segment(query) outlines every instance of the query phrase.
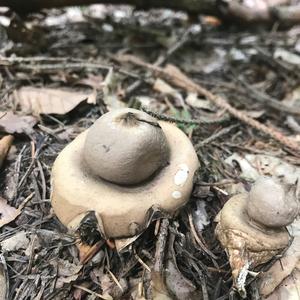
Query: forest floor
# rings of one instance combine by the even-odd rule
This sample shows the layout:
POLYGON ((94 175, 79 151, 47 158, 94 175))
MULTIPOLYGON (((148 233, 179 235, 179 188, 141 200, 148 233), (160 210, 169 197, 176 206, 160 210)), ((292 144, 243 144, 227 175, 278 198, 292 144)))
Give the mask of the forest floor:
MULTIPOLYGON (((220 20, 210 17, 189 18, 186 14, 168 10, 136 11, 129 7, 96 5, 84 8, 52 9, 30 15, 23 19, 2 9, 0 16, 0 138, 11 134, 14 138, 3 139, 0 148, 0 163, 4 157, 5 149, 12 144, 0 171, 0 284, 0 294, 7 294, 9 299, 149 299, 154 289, 160 290, 165 283, 170 294, 179 299, 240 299, 232 289, 231 271, 226 254, 214 235, 215 217, 232 194, 249 189, 257 174, 271 175, 279 164, 300 167, 300 27, 285 28, 257 26, 249 28, 238 25, 223 24, 220 20), (90 239, 85 246, 60 223, 51 208, 50 195, 51 188, 50 179, 53 162, 62 149, 106 111, 125 106, 144 109, 159 119, 175 122, 191 139, 197 152, 201 166, 197 174, 191 199, 175 218, 167 218, 162 212, 154 211, 149 222, 149 227, 129 245, 117 252, 115 240, 90 239), (157 278, 151 275, 152 266, 157 264, 169 271, 157 278), (165 247, 157 250, 163 240, 165 247)), ((258 299, 256 278, 248 277, 246 284, 249 299, 258 299)))

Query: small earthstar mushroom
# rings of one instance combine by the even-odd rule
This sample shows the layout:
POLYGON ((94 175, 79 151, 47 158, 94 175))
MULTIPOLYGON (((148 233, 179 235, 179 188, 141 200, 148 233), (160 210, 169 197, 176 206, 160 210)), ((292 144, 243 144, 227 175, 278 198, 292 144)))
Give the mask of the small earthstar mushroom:
POLYGON ((103 235, 108 238, 117 238, 133 236, 145 229, 149 209, 155 206, 172 215, 188 201, 192 188, 194 174, 199 165, 198 158, 190 141, 184 133, 174 125, 166 122, 159 121, 144 112, 129 108, 111 111, 102 116, 87 130, 81 134, 60 153, 54 164, 52 172, 52 190, 51 199, 54 210, 61 222, 71 229, 76 229, 85 215, 89 212, 94 211, 103 235))
POLYGON ((289 243, 289 234, 285 227, 293 222, 299 212, 299 203, 296 196, 296 185, 287 187, 282 185, 277 180, 266 177, 260 177, 255 183, 248 194, 239 194, 234 196, 228 200, 216 218, 217 224, 215 232, 217 237, 227 252, 232 270, 232 274, 234 282, 233 285, 243 297, 246 297, 245 288, 244 286, 248 270, 266 262, 285 249, 289 243))

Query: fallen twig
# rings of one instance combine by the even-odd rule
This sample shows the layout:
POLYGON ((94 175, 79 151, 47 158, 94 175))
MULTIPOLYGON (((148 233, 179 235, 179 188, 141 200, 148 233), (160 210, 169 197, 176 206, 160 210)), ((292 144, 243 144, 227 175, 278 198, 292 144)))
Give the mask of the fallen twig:
POLYGON ((197 243, 203 251, 204 252, 208 255, 212 257, 213 259, 217 259, 217 257, 210 251, 205 243, 205 241, 203 241, 202 237, 199 236, 195 228, 192 217, 191 213, 188 213, 188 217, 189 223, 191 230, 192 233, 197 243))
POLYGON ((268 95, 264 93, 257 90, 250 85, 244 81, 239 79, 240 78, 236 78, 236 79, 246 90, 252 94, 252 98, 261 103, 265 105, 278 111, 296 115, 300 115, 300 109, 296 107, 288 106, 280 102, 268 95))
MULTIPOLYGON (((103 70, 107 71, 114 67, 113 65, 104 64, 100 61, 93 61, 75 58, 63 57, 44 57, 40 56, 36 57, 6 57, 0 56, 0 66, 4 66, 18 69, 22 70, 45 71, 51 71, 69 69, 82 69, 86 68, 90 69, 103 70)), ((136 79, 140 78, 140 76, 118 68, 117 70, 118 72, 136 79)))
POLYGON ((108 296, 105 296, 95 292, 83 286, 77 285, 73 285, 73 286, 90 294, 93 296, 97 297, 104 300, 112 300, 112 297, 108 296))
MULTIPOLYGON (((182 35, 182 36, 178 38, 176 42, 172 45, 164 55, 158 57, 156 61, 155 61, 153 65, 156 66, 160 66, 164 63, 165 63, 168 58, 181 48, 188 42, 190 35, 192 26, 190 26, 182 35)), ((128 95, 132 93, 138 88, 140 87, 144 80, 138 79, 126 89, 125 94, 128 95)))
POLYGON ((234 125, 227 127, 224 128, 212 135, 206 139, 205 139, 201 141, 195 145, 195 149, 197 150, 202 147, 221 137, 227 134, 232 130, 238 126, 238 124, 234 124, 234 125))
POLYGON ((195 82, 189 78, 177 68, 173 66, 168 66, 164 69, 145 62, 137 57, 130 55, 122 55, 117 58, 120 62, 128 62, 148 69, 158 76, 162 76, 165 80, 169 81, 173 84, 189 92, 196 92, 204 96, 211 101, 217 106, 229 112, 233 116, 241 121, 262 132, 268 135, 282 144, 300 153, 300 146, 297 142, 290 138, 286 136, 277 130, 273 128, 267 126, 248 116, 243 112, 237 109, 232 106, 221 96, 215 95, 205 88, 195 82))
POLYGON ((213 119, 205 119, 203 118, 200 120, 191 119, 189 120, 178 118, 172 117, 162 114, 157 113, 150 110, 144 107, 143 106, 142 110, 152 116, 159 120, 170 122, 174 122, 183 124, 188 125, 205 125, 216 124, 228 121, 229 120, 229 116, 227 115, 225 115, 219 118, 213 119))

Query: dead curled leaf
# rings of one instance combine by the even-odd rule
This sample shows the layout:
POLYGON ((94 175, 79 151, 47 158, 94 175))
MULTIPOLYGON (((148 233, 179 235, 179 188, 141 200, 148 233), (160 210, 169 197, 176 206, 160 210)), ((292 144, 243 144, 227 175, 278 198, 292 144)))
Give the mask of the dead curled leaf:
POLYGON ((9 205, 8 205, 6 200, 0 197, 0 228, 6 224, 7 224, 16 219, 16 217, 20 215, 21 211, 21 209, 17 209, 9 205))
POLYGON ((7 135, 9 136, 4 136, 0 141, 0 169, 4 161, 12 143, 14 138, 13 137, 12 135, 7 135))
POLYGON ((8 238, 0 242, 0 244, 2 251, 8 252, 12 251, 16 251, 20 249, 26 249, 28 246, 30 242, 26 235, 26 233, 23 229, 22 231, 20 231, 8 238))
POLYGON ((270 269, 265 272, 261 274, 261 277, 259 282, 260 294, 264 297, 269 300, 282 299, 298 299, 299 295, 300 287, 300 220, 296 220, 288 227, 290 234, 294 236, 292 243, 282 257, 273 264, 270 269), (289 296, 294 293, 298 294, 296 298, 290 297, 289 296))
POLYGON ((262 278, 260 284, 260 292, 262 296, 266 296, 271 294, 286 278, 290 277, 293 272, 298 270, 299 263, 300 257, 300 238, 296 237, 293 241, 292 245, 290 247, 287 251, 282 258, 281 258, 266 272, 262 274, 262 278))
POLYGON ((19 104, 23 112, 27 114, 31 114, 35 116, 38 116, 42 114, 53 114, 62 115, 66 114, 71 111, 82 102, 86 102, 89 104, 96 104, 96 93, 95 91, 89 94, 81 93, 76 92, 57 89, 43 88, 27 87, 23 87, 14 92, 14 99, 17 104, 19 104))
POLYGON ((166 263, 165 278, 166 286, 173 296, 172 299, 185 299, 194 300, 202 298, 202 294, 191 281, 184 276, 178 268, 176 260, 176 257, 174 249, 174 243, 175 237, 172 233, 169 239, 169 245, 167 259, 166 263))
POLYGON ((266 298, 262 297, 263 300, 295 300, 299 299, 300 291, 300 265, 298 265, 293 271, 277 288, 271 295, 266 298))
POLYGON ((12 134, 15 133, 24 133, 29 134, 33 132, 33 127, 37 122, 36 118, 35 118, 31 116, 20 116, 11 112, 5 112, 5 113, 0 111, 0 115, 2 116, 0 119, 0 131, 12 134))
POLYGON ((66 260, 60 259, 56 260, 58 261, 51 261, 50 264, 54 266, 55 269, 57 269, 58 277, 56 284, 56 288, 61 288, 64 284, 65 283, 69 283, 76 280, 78 277, 81 270, 83 266, 81 265, 77 265, 66 260))
POLYGON ((169 290, 173 291, 172 292, 176 297, 176 299, 191 299, 189 300, 196 299, 201 299, 200 291, 196 291, 196 288, 191 281, 184 277, 173 260, 168 260, 167 265, 166 284, 169 290))

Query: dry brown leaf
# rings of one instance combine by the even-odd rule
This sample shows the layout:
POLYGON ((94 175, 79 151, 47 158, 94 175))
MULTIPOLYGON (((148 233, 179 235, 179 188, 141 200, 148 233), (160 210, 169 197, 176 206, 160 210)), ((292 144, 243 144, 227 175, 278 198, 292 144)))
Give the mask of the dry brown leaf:
POLYGON ((55 270, 56 268, 58 273, 58 276, 56 284, 56 288, 62 288, 65 283, 69 283, 76 280, 78 277, 81 270, 83 266, 81 265, 77 265, 66 260, 60 259, 56 260, 58 261, 51 261, 50 264, 54 266, 55 270))
POLYGON ((192 282, 183 276, 183 275, 179 270, 177 266, 173 260, 169 259, 167 263, 166 274, 166 285, 168 288, 172 293, 172 294, 176 296, 176 299, 187 299, 192 300, 201 299, 201 292, 198 290, 197 292, 196 286, 194 286, 192 282))
POLYGON ((276 261, 269 270, 261 274, 260 285, 260 294, 265 297, 269 295, 271 296, 266 299, 295 299, 286 296, 291 295, 288 292, 289 288, 292 294, 298 291, 300 294, 300 226, 300 220, 295 220, 288 228, 291 235, 294 236, 292 243, 284 254, 283 257, 276 261), (286 295, 285 298, 280 298, 279 295, 286 295))
POLYGON ((6 224, 7 224, 16 219, 17 215, 18 217, 21 212, 21 209, 17 209, 8 205, 6 200, 0 197, 0 228, 6 224))
POLYGON ((202 298, 202 292, 188 279, 184 276, 178 268, 176 260, 175 250, 174 249, 174 245, 175 235, 171 234, 169 239, 169 243, 167 255, 166 267, 164 272, 165 282, 167 289, 173 297, 173 299, 182 299, 197 300, 202 298))
POLYGON ((12 135, 7 135, 9 136, 4 136, 0 141, 0 169, 4 161, 12 143, 14 138, 12 135))
POLYGON ((58 276, 68 277, 71 276, 78 274, 80 270, 81 270, 83 266, 81 265, 77 265, 66 260, 60 259, 59 258, 57 262, 58 272, 58 276))
POLYGON ((283 160, 274 156, 269 155, 255 154, 246 154, 242 156, 236 153, 227 158, 224 162, 232 166, 236 165, 237 163, 241 171, 241 177, 247 180, 255 181, 258 177, 262 175, 267 176, 271 176, 278 179, 288 185, 297 183, 296 182, 300 182, 300 168, 296 166, 286 162, 283 160))
POLYGON ((126 282, 128 281, 123 278, 117 279, 117 281, 113 280, 112 276, 107 274, 103 274, 100 279, 100 285, 103 292, 103 296, 107 299, 123 299, 122 297, 126 292, 128 288, 128 283, 126 282))
POLYGON ((90 104, 96 104, 96 93, 94 92, 87 94, 56 89, 27 87, 22 87, 14 93, 15 100, 20 106, 23 112, 27 114, 32 114, 36 116, 43 114, 55 114, 62 115, 66 114, 71 111, 77 106, 84 101, 90 104))
POLYGON ((22 249, 26 249, 28 246, 30 242, 31 241, 27 238, 26 233, 24 230, 18 232, 12 236, 0 242, 1 248, 2 250, 6 252, 15 251, 22 249))
POLYGON ((291 275, 286 278, 277 288, 270 296, 266 297, 267 298, 263 297, 260 299, 267 300, 296 300, 300 299, 300 266, 293 271, 291 275))
POLYGON ((262 278, 260 287, 260 291, 261 295, 266 296, 273 292, 281 283, 285 278, 289 277, 296 267, 299 261, 300 257, 300 237, 295 237, 292 244, 283 257, 278 260, 268 271, 262 274, 262 278))
POLYGON ((0 119, 0 131, 13 134, 14 133, 24 133, 29 134, 33 132, 33 127, 37 122, 36 118, 35 118, 31 116, 21 116, 17 115, 12 112, 4 112, 0 111, 0 116, 2 116, 0 119))

